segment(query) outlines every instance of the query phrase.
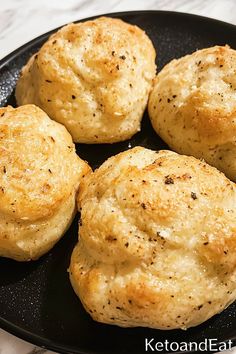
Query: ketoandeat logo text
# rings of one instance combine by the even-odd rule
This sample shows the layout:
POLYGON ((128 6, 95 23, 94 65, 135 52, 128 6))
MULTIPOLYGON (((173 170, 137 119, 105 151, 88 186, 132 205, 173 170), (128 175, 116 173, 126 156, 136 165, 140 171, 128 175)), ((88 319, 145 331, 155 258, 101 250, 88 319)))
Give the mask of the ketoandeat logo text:
POLYGON ((190 351, 207 352, 218 352, 227 350, 231 350, 234 343, 230 340, 226 342, 219 342, 217 338, 210 339, 206 339, 201 342, 170 342, 167 340, 163 341, 163 342, 155 340, 154 338, 145 338, 145 352, 184 352, 190 351))

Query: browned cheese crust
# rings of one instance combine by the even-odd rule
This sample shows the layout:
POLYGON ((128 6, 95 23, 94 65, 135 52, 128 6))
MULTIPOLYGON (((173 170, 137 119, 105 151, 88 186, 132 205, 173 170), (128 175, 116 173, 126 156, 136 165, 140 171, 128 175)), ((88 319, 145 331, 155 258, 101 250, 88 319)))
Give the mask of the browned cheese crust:
POLYGON ((192 54, 173 61, 166 65, 157 76, 153 90, 150 96, 149 105, 149 113, 153 127, 166 143, 174 150, 180 153, 194 156, 198 158, 203 158, 210 164, 216 167, 223 172, 232 180, 236 182, 236 63, 236 51, 226 46, 215 46, 215 47, 199 50, 192 54))
POLYGON ((36 259, 53 247, 69 226, 74 216, 76 195, 81 179, 89 170, 89 166, 76 155, 75 148, 70 135, 63 126, 49 119, 43 111, 34 105, 26 105, 15 109, 10 106, 0 109, 0 256, 8 257, 21 261, 36 259))
POLYGON ((143 113, 146 107, 156 70, 155 61, 155 50, 148 36, 139 27, 123 22, 122 20, 103 17, 95 20, 74 24, 70 24, 64 27, 50 37, 37 54, 32 57, 23 69, 16 88, 16 96, 18 105, 29 103, 34 103, 43 109, 53 119, 65 125, 71 134, 75 142, 90 143, 111 143, 128 139, 140 130, 140 124, 143 113))
POLYGON ((81 213, 81 225, 79 229, 79 242, 73 251, 70 268, 70 277, 74 290, 80 298, 85 308, 96 321, 127 327, 142 326, 163 329, 187 328, 200 324, 229 305, 236 297, 236 190, 235 185, 216 169, 192 157, 182 156, 170 151, 155 152, 141 147, 137 147, 110 158, 99 168, 83 180, 79 194, 78 203, 81 213))

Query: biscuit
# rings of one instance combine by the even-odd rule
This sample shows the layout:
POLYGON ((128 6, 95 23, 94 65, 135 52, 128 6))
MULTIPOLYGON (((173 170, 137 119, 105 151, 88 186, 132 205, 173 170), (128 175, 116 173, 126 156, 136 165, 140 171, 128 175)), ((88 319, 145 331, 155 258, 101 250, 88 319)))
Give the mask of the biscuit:
POLYGON ((74 290, 93 319, 100 322, 127 327, 142 326, 168 330, 180 328, 185 329, 199 324, 221 311, 236 299, 236 190, 235 185, 216 169, 193 157, 182 156, 170 151, 152 151, 139 146, 110 158, 93 173, 86 176, 82 182, 78 198, 78 203, 81 210, 81 225, 79 229, 79 242, 73 251, 70 268, 70 277, 74 290))
POLYGON ((53 119, 65 125, 75 142, 86 143, 112 143, 128 139, 140 130, 140 123, 144 112, 155 75, 155 50, 148 36, 140 28, 117 19, 103 17, 95 20, 67 25, 51 36, 37 54, 33 55, 24 68, 16 88, 16 97, 18 105, 33 103, 40 107, 53 119))
POLYGON ((236 81, 235 77, 236 65, 236 51, 227 46, 215 46, 215 47, 199 50, 192 54, 173 61, 166 65, 157 76, 153 90, 150 96, 148 108, 152 124, 155 130, 170 147, 177 152, 205 159, 209 163, 225 173, 227 177, 236 182, 236 81))
POLYGON ((26 261, 38 258, 52 248, 54 244, 58 241, 69 226, 75 214, 76 208, 76 195, 82 176, 88 172, 89 166, 76 155, 75 148, 70 135, 63 126, 49 119, 43 111, 34 105, 26 105, 15 109, 10 106, 0 109, 0 256, 7 257, 20 261, 26 261))

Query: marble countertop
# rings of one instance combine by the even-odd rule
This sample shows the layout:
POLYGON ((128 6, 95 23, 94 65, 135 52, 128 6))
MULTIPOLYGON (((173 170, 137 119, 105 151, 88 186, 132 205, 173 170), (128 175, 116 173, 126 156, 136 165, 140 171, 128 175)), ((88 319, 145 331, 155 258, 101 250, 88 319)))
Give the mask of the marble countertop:
POLYGON ((235 24, 236 24, 236 0, 210 0, 206 1, 202 0, 111 0, 107 1, 101 0, 42 0, 38 1, 26 0, 11 0, 5 1, 1 0, 0 15, 0 58, 1 58, 28 41, 52 29, 69 22, 83 18, 99 14, 131 10, 145 10, 149 9, 160 10, 168 10, 192 13, 211 17, 235 24))
MULTIPOLYGON (((133 10, 168 10, 192 13, 210 17, 236 24, 236 1, 234 0, 166 0, 111 0, 107 1, 101 0, 42 0, 38 1, 26 0, 10 0, 6 1, 0 0, 1 4, 0 9, 0 59, 30 40, 54 28, 69 22, 82 18, 105 13, 133 10)), ((0 329, 0 354, 51 354, 53 353, 36 347, 19 339, 0 329)), ((229 353, 236 353, 236 348, 229 353)))

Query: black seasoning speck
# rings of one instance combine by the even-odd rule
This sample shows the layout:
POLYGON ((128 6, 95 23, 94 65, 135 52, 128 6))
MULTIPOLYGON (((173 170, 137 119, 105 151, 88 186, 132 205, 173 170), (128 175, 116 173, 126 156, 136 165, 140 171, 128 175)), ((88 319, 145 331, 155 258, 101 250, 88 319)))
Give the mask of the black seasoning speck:
POLYGON ((112 56, 116 55, 115 54, 115 51, 112 51, 112 56))
POLYGON ((127 249, 129 245, 128 241, 126 244, 125 242, 125 246, 127 249))
POLYGON ((123 55, 119 57, 121 58, 119 59, 125 60, 126 59, 125 55, 123 55))
POLYGON ((3 166, 3 172, 6 173, 6 168, 7 167, 3 166))
POLYGON ((145 203, 141 203, 141 206, 145 211, 146 207, 145 203))
POLYGON ((203 245, 205 246, 209 244, 209 242, 204 242, 203 245))
POLYGON ((45 81, 49 83, 52 83, 52 81, 47 79, 45 81))
POLYGON ((47 102, 51 102, 50 98, 49 100, 48 98, 47 102))
POLYGON ((51 169, 48 169, 49 173, 51 173, 52 175, 52 173, 51 169))
POLYGON ((5 112, 1 114, 1 116, 2 118, 5 114, 5 112))
POLYGON ((199 311, 203 306, 204 305, 199 305, 198 308, 199 311))
POLYGON ((120 69, 119 65, 116 65, 116 69, 119 70, 120 69))
POLYGON ((76 96, 74 95, 70 96, 73 98, 71 99, 76 99, 76 96))
POLYGON ((171 100, 170 99, 169 97, 167 100, 167 101, 169 104, 171 100))
POLYGON ((194 200, 198 199, 197 198, 196 193, 192 192, 191 193, 191 198, 194 200))
POLYGON ((170 184, 174 184, 174 181, 171 177, 167 176, 165 178, 165 184, 168 184, 166 185, 170 184))

